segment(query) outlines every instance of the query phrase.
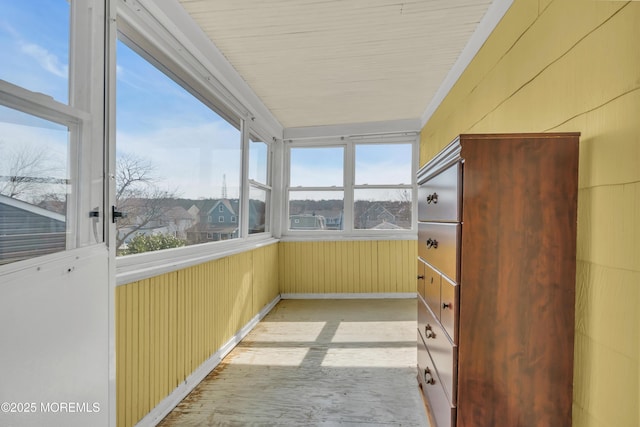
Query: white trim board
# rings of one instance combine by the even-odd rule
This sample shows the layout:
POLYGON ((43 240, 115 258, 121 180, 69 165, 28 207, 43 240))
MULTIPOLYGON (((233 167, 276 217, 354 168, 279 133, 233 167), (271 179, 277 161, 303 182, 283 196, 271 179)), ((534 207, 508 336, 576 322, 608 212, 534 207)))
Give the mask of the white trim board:
POLYGON ((389 121, 361 123, 356 123, 337 125, 285 128, 283 132, 283 140, 299 140, 333 138, 356 136, 379 136, 387 134, 410 133, 419 133, 421 129, 420 120, 416 118, 412 119, 389 121))
POLYGON ((215 353, 195 370, 171 393, 160 402, 144 417, 135 425, 138 427, 155 426, 163 419, 214 369, 218 366, 223 359, 276 305, 282 297, 278 296, 268 304, 215 353))
POLYGON ((355 299, 412 299, 417 298, 417 293, 409 292, 411 293, 282 293, 280 296, 281 299, 355 299))

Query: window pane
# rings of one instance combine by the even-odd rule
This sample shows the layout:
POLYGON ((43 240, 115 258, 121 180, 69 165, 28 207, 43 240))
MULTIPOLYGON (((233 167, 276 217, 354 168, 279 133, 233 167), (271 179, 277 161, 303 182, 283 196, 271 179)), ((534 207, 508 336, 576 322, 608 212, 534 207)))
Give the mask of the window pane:
POLYGON ((412 223, 412 198, 410 189, 367 189, 365 190, 355 190, 354 197, 355 201, 354 220, 354 229, 360 229, 390 230, 407 229, 411 229, 412 223))
POLYGON ((0 264, 7 263, 65 250, 67 241, 66 230, 67 203, 70 192, 69 180, 70 176, 68 156, 69 148, 69 130, 65 126, 38 118, 0 105, 0 264))
POLYGON ((268 230, 266 218, 269 194, 269 191, 258 188, 252 187, 250 188, 249 211, 249 234, 261 233, 268 230))
POLYGON ((0 28, 0 48, 2 52, 2 59, 0 63, 0 78, 14 84, 35 92, 40 92, 50 96, 62 103, 68 104, 69 78, 69 44, 70 8, 68 0, 34 0, 28 1, 0 0, 1 19, 0 28))
POLYGON ((290 230, 343 230, 344 195, 344 191, 291 191, 289 194, 289 202, 290 230))
POLYGON ((412 181, 412 148, 411 144, 358 144, 356 150, 355 185, 366 185, 385 184, 389 185, 400 184, 410 185, 412 181))
POLYGON ((332 186, 343 187, 343 181, 344 151, 343 147, 323 147, 319 148, 291 148, 291 164, 290 186, 293 187, 301 186, 306 187, 328 187, 332 186))
POLYGON ((128 215, 117 223, 118 232, 117 241, 119 253, 123 254, 237 238, 240 194, 241 144, 240 131, 120 41, 117 47, 117 163, 116 167, 117 207, 128 215), (134 249, 130 243, 137 236, 134 249))
POLYGON ((268 146, 264 141, 256 140, 252 137, 249 149, 249 173, 248 178, 257 182, 264 184, 268 184, 267 179, 268 155, 268 146))

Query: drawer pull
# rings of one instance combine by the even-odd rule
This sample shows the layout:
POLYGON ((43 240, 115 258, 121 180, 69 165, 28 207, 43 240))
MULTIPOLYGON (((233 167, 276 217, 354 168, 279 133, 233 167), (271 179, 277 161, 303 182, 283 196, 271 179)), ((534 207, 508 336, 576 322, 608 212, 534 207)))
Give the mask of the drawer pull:
POLYGON ((436 337, 436 335, 432 328, 430 324, 427 324, 425 327, 425 338, 428 339, 435 339, 436 337))
POLYGON ((438 196, 436 192, 432 193, 434 194, 429 194, 427 197, 427 204, 432 204, 430 203, 437 204, 438 200, 438 196))
POLYGON ((427 249, 432 248, 437 249, 438 245, 438 241, 435 239, 428 238, 426 242, 427 249))
POLYGON ((453 304, 451 303, 442 303, 442 308, 445 309, 449 308, 451 309, 453 308, 453 304))
POLYGON ((425 368, 424 373, 424 377, 425 383, 432 385, 434 385, 436 382, 429 368, 425 368))
POLYGON ((426 277, 423 275, 418 275, 417 278, 418 280, 422 280, 426 277))

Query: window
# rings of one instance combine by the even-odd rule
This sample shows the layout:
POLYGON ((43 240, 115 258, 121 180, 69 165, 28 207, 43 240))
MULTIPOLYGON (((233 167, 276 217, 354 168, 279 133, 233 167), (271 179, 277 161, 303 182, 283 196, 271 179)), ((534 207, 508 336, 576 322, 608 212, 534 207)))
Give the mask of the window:
POLYGON ((344 158, 345 148, 341 146, 330 146, 326 147, 291 147, 290 152, 290 173, 288 198, 289 230, 342 230, 344 215, 344 158))
POLYGON ((248 178, 249 185, 248 220, 248 234, 254 234, 268 231, 268 214, 270 206, 271 192, 271 188, 269 180, 269 147, 266 143, 256 136, 252 136, 250 140, 249 147, 248 178))
POLYGON ((290 232, 314 231, 360 233, 365 230, 378 233, 403 232, 412 231, 412 223, 414 182, 413 154, 415 138, 412 134, 398 137, 386 137, 390 142, 381 142, 379 137, 341 140, 341 144, 322 143, 292 142, 288 149, 289 157, 289 178, 287 192, 288 213, 289 219, 288 228, 290 232))
POLYGON ((60 251, 67 249, 67 204, 70 195, 69 140, 69 130, 66 126, 39 118, 8 108, 0 106, 0 196, 0 264, 60 251))
POLYGON ((138 233, 167 233, 169 223, 174 222, 178 227, 176 233, 182 245, 193 245, 210 241, 209 236, 222 236, 226 239, 239 237, 238 229, 231 233, 222 229, 225 216, 218 216, 218 223, 211 222, 212 210, 217 204, 219 213, 225 213, 225 204, 237 214, 240 200, 242 154, 240 125, 226 120, 123 42, 117 44, 117 172, 117 207, 128 215, 117 222, 117 245, 119 255, 127 255, 127 242, 138 233))
POLYGON ((0 45, 2 49, 2 64, 0 68, 0 78, 30 91, 43 93, 64 104, 69 103, 69 51, 70 29, 70 3, 64 0, 50 1, 22 1, 0 0, 0 10, 2 10, 2 23, 0 27, 0 45))
POLYGON ((102 222, 103 188, 102 150, 98 148, 103 130, 101 107, 89 103, 89 92, 99 100, 104 88, 88 83, 103 80, 100 67, 89 68, 91 43, 78 43, 77 40, 101 40, 92 33, 94 25, 99 25, 88 16, 78 17, 71 9, 86 10, 96 6, 90 0, 21 2, 1 0, 2 20, 0 27, 0 47, 3 53, 0 68, 0 265, 103 242, 104 231, 102 222), (70 45, 75 47, 74 55, 70 55, 70 45), (85 91, 78 97, 78 88, 85 91), (88 216, 92 211, 99 216, 88 216), (82 19, 81 25, 74 25, 82 19))
POLYGON ((354 220, 354 229, 396 230, 412 228, 412 144, 356 144, 355 149, 354 220))

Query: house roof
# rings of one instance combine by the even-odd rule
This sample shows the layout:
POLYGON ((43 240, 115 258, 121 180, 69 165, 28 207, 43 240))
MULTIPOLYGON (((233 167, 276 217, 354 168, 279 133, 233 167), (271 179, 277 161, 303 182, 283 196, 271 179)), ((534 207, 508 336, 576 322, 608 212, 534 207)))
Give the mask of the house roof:
POLYGON ((64 223, 66 220, 65 216, 63 215, 23 201, 0 194, 0 203, 5 205, 14 207, 23 211, 64 223))
POLYGON ((163 215, 166 218, 177 220, 189 220, 194 219, 192 215, 184 208, 181 206, 174 206, 165 211, 163 215))
POLYGON ((209 214, 213 211, 221 204, 233 215, 236 215, 236 210, 233 205, 238 206, 238 201, 236 200, 232 201, 228 199, 218 199, 213 205, 207 212, 207 214, 209 214))

